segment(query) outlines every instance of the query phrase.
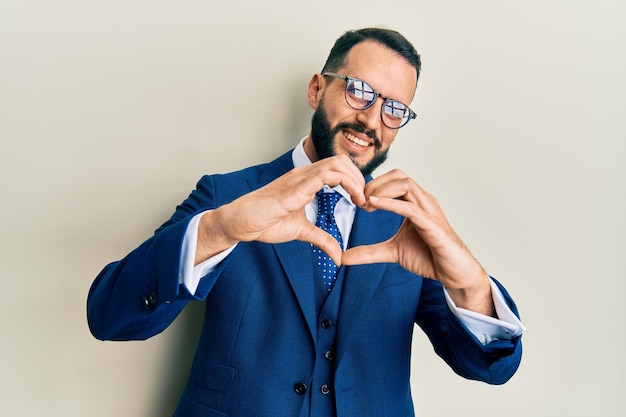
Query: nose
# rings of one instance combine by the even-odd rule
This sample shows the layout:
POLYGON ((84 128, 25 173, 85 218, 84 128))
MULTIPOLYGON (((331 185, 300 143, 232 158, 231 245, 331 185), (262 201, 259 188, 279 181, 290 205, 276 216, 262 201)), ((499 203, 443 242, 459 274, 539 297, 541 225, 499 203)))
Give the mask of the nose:
POLYGON ((377 97, 375 102, 371 106, 364 110, 358 110, 357 117, 357 121, 365 126, 367 130, 374 130, 379 128, 382 122, 380 117, 381 111, 382 106, 384 101, 381 97, 377 97))

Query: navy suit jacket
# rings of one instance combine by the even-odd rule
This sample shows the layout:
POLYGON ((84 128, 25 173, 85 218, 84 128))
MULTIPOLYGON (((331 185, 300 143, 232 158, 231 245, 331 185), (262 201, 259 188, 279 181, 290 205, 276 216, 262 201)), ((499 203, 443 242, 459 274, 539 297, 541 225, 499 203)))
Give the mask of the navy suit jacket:
MULTIPOLYGON (((309 387, 316 364, 323 353, 317 343, 320 324, 317 283, 310 244, 296 241, 273 245, 256 242, 242 243, 212 272, 203 278, 195 294, 191 294, 178 282, 181 245, 189 221, 196 213, 223 205, 270 182, 293 168, 290 151, 272 162, 228 174, 203 177, 189 197, 176 210, 171 219, 158 229, 153 236, 123 259, 106 266, 90 288, 87 307, 89 325, 94 337, 105 340, 131 340, 146 339, 164 330, 191 299, 206 300, 206 312, 200 340, 187 384, 177 410, 177 416, 289 417, 315 414, 309 387)), ((438 354, 461 376, 494 384, 505 383, 517 369, 521 356, 521 338, 510 341, 498 340, 483 346, 448 309, 440 283, 412 274, 395 264, 377 264, 342 267, 342 291, 336 323, 336 338, 333 362, 333 391, 337 417, 402 417, 414 415, 409 382, 412 333, 415 322, 425 331, 438 354)), ((386 240, 396 233, 402 221, 400 216, 384 211, 366 212, 358 208, 348 246, 369 244, 386 240)), ((498 283, 513 311, 518 312, 507 292, 498 283)))

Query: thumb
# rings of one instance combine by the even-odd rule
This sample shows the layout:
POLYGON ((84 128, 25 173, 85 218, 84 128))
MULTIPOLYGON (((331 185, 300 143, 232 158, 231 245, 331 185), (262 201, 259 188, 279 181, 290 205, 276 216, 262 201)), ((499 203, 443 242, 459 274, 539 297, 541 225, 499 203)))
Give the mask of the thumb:
POLYGON ((397 256, 394 256, 394 252, 390 250, 390 246, 387 241, 382 243, 368 245, 364 245, 351 248, 344 252, 342 258, 342 263, 345 265, 350 265, 367 264, 387 262, 397 262, 397 256))
POLYGON ((316 246, 327 254, 333 261, 336 265, 340 266, 342 262, 342 253, 343 251, 337 240, 328 233, 320 228, 308 222, 306 222, 302 232, 298 239, 312 244, 316 246))

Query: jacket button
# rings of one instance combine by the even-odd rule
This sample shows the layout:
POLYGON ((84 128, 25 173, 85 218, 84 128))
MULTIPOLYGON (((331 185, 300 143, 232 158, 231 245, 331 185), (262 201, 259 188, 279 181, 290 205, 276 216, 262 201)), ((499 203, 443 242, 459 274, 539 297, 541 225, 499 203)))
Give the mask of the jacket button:
POLYGON ((330 392, 330 388, 328 384, 325 384, 320 387, 321 394, 322 393, 324 395, 328 395, 330 392))
POLYGON ((323 319, 321 323, 321 327, 325 329, 329 329, 331 327, 332 323, 330 320, 326 319, 323 319))
POLYGON ((297 383, 294 385, 294 389, 296 393, 300 395, 304 395, 307 391, 308 388, 306 384, 302 383, 297 383))
POLYGON ((328 360, 332 360, 334 359, 333 354, 331 350, 329 350, 324 353, 324 358, 328 360))
POLYGON ((154 309, 157 304, 158 298, 156 291, 151 291, 151 292, 141 298, 146 309, 150 310, 154 309))

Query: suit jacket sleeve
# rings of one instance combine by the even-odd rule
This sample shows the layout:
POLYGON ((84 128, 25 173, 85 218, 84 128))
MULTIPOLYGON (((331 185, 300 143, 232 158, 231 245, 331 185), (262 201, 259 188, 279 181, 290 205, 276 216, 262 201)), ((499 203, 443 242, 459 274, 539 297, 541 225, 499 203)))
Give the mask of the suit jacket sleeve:
POLYGON ((163 331, 177 316, 190 300, 199 300, 205 298, 220 272, 223 266, 219 267, 202 280, 195 294, 190 294, 184 285, 179 284, 180 255, 183 240, 189 221, 197 212, 217 207, 213 177, 205 176, 198 182, 197 187, 183 203, 179 205, 170 220, 157 229, 154 235, 122 259, 106 266, 96 278, 90 289, 87 302, 87 316, 90 329, 95 337, 102 340, 139 340, 148 338, 163 331))
MULTIPOLYGON (((425 331, 438 355, 443 358, 456 373, 466 378, 483 381, 492 384, 502 384, 509 380, 516 371, 520 363, 522 351, 521 336, 516 337, 511 340, 495 340, 485 345, 480 342, 450 310, 445 301, 442 285, 436 281, 424 279, 417 318, 418 325, 425 331)), ((519 317, 517 307, 505 289, 498 281, 494 280, 502 292, 512 311, 519 317)))

